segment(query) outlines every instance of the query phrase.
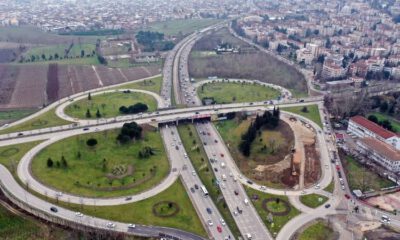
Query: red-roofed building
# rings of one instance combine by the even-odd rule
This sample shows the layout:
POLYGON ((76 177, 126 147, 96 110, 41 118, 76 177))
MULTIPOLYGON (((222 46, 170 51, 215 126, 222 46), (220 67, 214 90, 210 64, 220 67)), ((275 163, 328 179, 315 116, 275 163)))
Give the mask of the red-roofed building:
POLYGON ((347 132, 356 136, 360 138, 371 137, 369 138, 374 138, 381 141, 391 145, 398 150, 400 150, 400 138, 394 133, 385 129, 377 124, 361 116, 357 116, 350 118, 348 127, 347 132))

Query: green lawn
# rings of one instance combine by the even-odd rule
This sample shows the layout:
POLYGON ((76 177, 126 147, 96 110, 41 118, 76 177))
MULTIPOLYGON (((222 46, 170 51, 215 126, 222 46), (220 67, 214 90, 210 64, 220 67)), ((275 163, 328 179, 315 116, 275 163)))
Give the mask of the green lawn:
POLYGON ((270 232, 271 232, 272 236, 277 236, 277 235, 281 229, 285 224, 296 216, 300 214, 300 211, 290 204, 288 198, 285 196, 279 196, 266 193, 255 190, 251 188, 245 187, 247 193, 251 200, 256 195, 258 196, 258 200, 252 200, 253 203, 259 215, 270 232), (269 203, 269 206, 278 211, 286 208, 281 202, 286 201, 290 206, 290 210, 288 214, 284 216, 273 216, 272 223, 269 221, 268 216, 269 213, 263 209, 262 204, 263 200, 271 198, 275 199, 279 198, 281 201, 279 204, 273 203, 269 203))
POLYGON ((96 95, 91 96, 91 100, 88 100, 88 97, 74 102, 65 108, 65 113, 70 116, 76 118, 83 119, 96 119, 96 113, 98 109, 102 117, 107 118, 123 115, 119 111, 120 106, 127 106, 133 105, 140 102, 146 104, 148 107, 148 111, 153 111, 157 109, 157 103, 153 96, 144 93, 132 92, 128 93, 118 92, 114 92, 112 93, 107 93, 96 95), (89 118, 86 115, 88 108, 92 116, 89 118))
POLYGON ((236 236, 240 236, 240 232, 229 210, 226 205, 224 200, 218 200, 219 196, 222 196, 219 187, 214 184, 215 178, 213 171, 211 170, 211 166, 208 160, 207 156, 201 143, 201 141, 194 126, 192 125, 182 125, 182 124, 178 126, 178 130, 183 144, 202 182, 206 187, 209 192, 210 196, 213 200, 232 232, 236 236))
POLYGON ((73 204, 62 202, 58 204, 68 208, 89 215, 121 222, 143 224, 169 227, 176 228, 195 233, 205 238, 206 234, 194 208, 180 180, 178 180, 166 190, 150 198, 138 202, 114 206, 89 206, 73 204), (176 216, 168 217, 158 217, 154 215, 152 211, 153 205, 161 201, 170 201, 179 204, 179 211, 176 216))
MULTIPOLYGON (((91 44, 85 43, 81 44, 76 43, 72 47, 66 56, 66 51, 70 46, 69 44, 65 44, 53 45, 41 47, 35 47, 30 49, 22 55, 26 59, 30 59, 29 63, 53 63, 76 64, 99 64, 96 54, 93 54, 95 50, 95 44, 91 44), (81 53, 82 49, 84 51, 84 55, 81 59, 81 53), (34 56, 36 60, 32 61, 32 56, 34 56), (54 57, 57 53, 58 58, 54 57), (44 55, 45 59, 41 56, 44 55)), ((27 61, 24 61, 25 64, 27 61)))
POLYGON ((121 145, 115 140, 120 130, 109 130, 106 131, 74 136, 55 143, 42 150, 34 159, 31 164, 32 174, 42 182, 61 191, 79 195, 95 197, 111 197, 138 193, 150 188, 161 182, 168 175, 169 165, 159 132, 152 130, 148 130, 144 131, 142 140, 121 145), (139 158, 138 153, 145 147, 151 147, 155 154, 147 158, 139 158), (89 138, 95 138, 99 143, 94 147, 89 147, 86 143, 89 138), (67 162, 68 167, 57 167, 57 162, 61 163, 62 155, 67 162), (55 162, 52 168, 47 167, 47 161, 49 157, 55 162))
POLYGON ((280 92, 272 88, 256 84, 236 83, 227 83, 218 82, 214 83, 208 83, 198 88, 197 92, 200 98, 211 97, 218 103, 230 103, 237 102, 235 103, 245 102, 262 101, 272 99, 276 99, 280 94, 280 92))
POLYGON ((108 67, 121 68, 125 68, 142 66, 146 67, 147 66, 160 66, 160 69, 162 65, 162 61, 160 61, 152 63, 134 63, 130 62, 130 59, 119 59, 117 60, 109 60, 107 64, 108 67))
POLYGON ((382 188, 389 187, 394 185, 394 183, 387 179, 382 178, 359 163, 356 160, 350 156, 341 157, 341 159, 346 173, 350 189, 354 190, 355 189, 359 189, 362 191, 366 191, 370 189, 379 190, 382 188))
POLYGON ((147 80, 136 82, 125 84, 122 86, 114 88, 116 89, 138 89, 150 91, 155 93, 160 94, 161 90, 162 83, 163 77, 161 76, 157 76, 159 77, 152 78, 147 80))
POLYGON ((308 105, 307 107, 306 105, 307 111, 307 112, 302 111, 304 107, 303 106, 293 107, 287 107, 281 108, 281 110, 294 113, 305 117, 313 121, 319 125, 322 129, 323 125, 321 119, 321 117, 318 109, 318 105, 308 105))
POLYGON ((42 141, 37 141, 33 142, 29 142, 25 143, 6 146, 0 147, 0 164, 4 165, 13 175, 16 173, 17 167, 20 160, 26 153, 27 152, 42 141))
POLYGON ((0 134, 5 134, 14 132, 18 132, 32 130, 51 127, 70 124, 71 122, 62 119, 58 117, 55 113, 55 108, 51 108, 53 109, 50 109, 44 113, 32 119, 25 122, 9 128, 2 130, 0 130, 0 134))
POLYGON ((264 129, 261 131, 261 135, 257 135, 256 139, 252 143, 251 148, 251 152, 249 157, 244 156, 239 149, 239 145, 241 141, 241 137, 247 130, 251 123, 250 120, 239 121, 236 117, 236 119, 217 122, 215 125, 228 147, 237 165, 243 174, 258 183, 258 184, 276 188, 281 188, 285 187, 278 174, 272 174, 269 172, 265 172, 263 179, 259 175, 254 174, 254 169, 261 165, 270 165, 283 160, 287 154, 289 154, 294 141, 293 132, 287 124, 281 121, 279 126, 275 130, 264 129))
POLYGON ((298 238, 300 240, 329 240, 338 239, 334 237, 336 235, 332 228, 327 225, 324 221, 320 220, 308 227, 302 232, 298 238))
POLYGON ((400 121, 396 120, 396 119, 391 117, 386 114, 383 114, 378 112, 374 112, 369 114, 368 115, 368 116, 373 115, 377 117, 378 121, 388 120, 391 124, 393 128, 394 132, 399 133, 400 131, 400 121))
POLYGON ((311 208, 316 208, 320 206, 325 203, 328 199, 327 197, 318 194, 314 194, 314 193, 312 194, 304 195, 300 196, 300 201, 305 205, 311 208))
POLYGON ((324 190, 328 192, 333 193, 335 185, 334 180, 331 181, 331 182, 324 190))
POLYGON ((1 110, 0 113, 0 122, 3 121, 15 121, 19 119, 23 118, 37 111, 37 109, 24 109, 18 110, 20 109, 16 109, 14 110, 1 110))
POLYGON ((166 35, 185 35, 217 23, 221 21, 222 20, 216 19, 184 19, 180 20, 171 20, 163 22, 159 22, 151 24, 150 25, 148 30, 153 31, 161 32, 165 34, 166 35))

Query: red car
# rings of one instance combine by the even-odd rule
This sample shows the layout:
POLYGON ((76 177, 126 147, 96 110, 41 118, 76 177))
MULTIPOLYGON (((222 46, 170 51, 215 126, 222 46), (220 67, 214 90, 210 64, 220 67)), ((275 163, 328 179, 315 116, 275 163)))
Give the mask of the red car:
POLYGON ((222 153, 219 155, 222 157, 224 157, 224 154, 222 153))
POLYGON ((339 171, 340 170, 340 166, 336 165, 336 170, 339 171))
POLYGON ((344 195, 346 199, 350 199, 350 196, 347 194, 344 195))
POLYGON ((217 230, 220 234, 222 231, 222 230, 221 226, 217 226, 217 230))

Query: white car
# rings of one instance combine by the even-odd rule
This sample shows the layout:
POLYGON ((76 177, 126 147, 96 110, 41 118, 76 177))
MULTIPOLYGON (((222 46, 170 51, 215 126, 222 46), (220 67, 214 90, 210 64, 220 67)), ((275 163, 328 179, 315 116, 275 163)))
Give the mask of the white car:
POLYGON ((136 225, 134 224, 130 224, 129 223, 128 228, 136 228, 136 225))
POLYGON ((220 221, 222 226, 225 226, 226 224, 224 220, 224 219, 221 218, 220 221))
POLYGON ((77 212, 74 214, 78 217, 83 217, 83 214, 79 212, 77 212))
POLYGON ((194 176, 196 176, 196 173, 193 169, 192 174, 194 176))
POLYGON ((213 224, 212 220, 208 220, 207 222, 209 226, 213 226, 213 224))
POLYGON ((109 224, 108 222, 106 226, 109 228, 115 228, 116 225, 113 223, 109 222, 109 224))

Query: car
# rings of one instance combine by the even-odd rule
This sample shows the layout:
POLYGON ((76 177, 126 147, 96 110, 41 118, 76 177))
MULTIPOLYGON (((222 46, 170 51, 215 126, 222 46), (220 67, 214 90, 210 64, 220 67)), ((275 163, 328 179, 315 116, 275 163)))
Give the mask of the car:
POLYGON ((206 211, 209 213, 207 214, 212 214, 212 212, 211 208, 208 208, 207 206, 206 211))
POLYGON ((60 197, 64 194, 61 192, 57 192, 56 195, 58 197, 60 197))
POLYGON ((134 224, 130 224, 129 223, 128 228, 136 228, 136 225, 134 224))
POLYGON ((341 187, 342 190, 345 190, 345 186, 343 184, 341 187))
POLYGON ((90 129, 86 127, 87 128, 83 128, 83 131, 88 131, 90 129))
POLYGON ((247 180, 247 183, 251 185, 254 183, 250 180, 247 180))
POLYGON ((226 225, 226 224, 224 220, 224 219, 221 218, 220 221, 223 227, 224 226, 226 225))
POLYGON ((207 223, 209 226, 213 226, 213 224, 212 220, 208 220, 207 223))
POLYGON ((195 189, 199 189, 199 186, 196 184, 194 185, 195 189))
POLYGON ((83 214, 79 212, 77 212, 74 214, 78 217, 83 217, 83 214))
POLYGON ((234 194, 237 196, 239 194, 237 190, 234 190, 234 194))
POLYGON ((266 190, 266 186, 260 186, 260 190, 266 190))
POLYGON ((127 197, 126 196, 125 201, 129 201, 132 200, 132 197, 127 197))
POLYGON ((217 226, 217 230, 220 234, 222 231, 222 230, 221 226, 217 226))
POLYGON ((58 211, 59 210, 55 207, 52 207, 49 209, 53 212, 57 213, 58 211))
POLYGON ((224 157, 224 154, 222 153, 219 155, 222 157, 224 157))
POLYGON ((203 145, 207 145, 207 142, 203 142, 203 145))
POLYGON ((179 150, 179 148, 177 144, 175 147, 176 150, 179 150))
POLYGON ((233 173, 231 172, 229 172, 229 176, 232 177, 233 177, 233 173))
POLYGON ((192 186, 190 189, 192 193, 195 193, 195 190, 192 186))
POLYGON ((233 181, 236 182, 237 180, 236 176, 235 178, 234 176, 233 181))
POLYGON ((237 213, 239 212, 235 211, 233 212, 234 216, 237 216, 239 214, 237 213))
POLYGON ((330 204, 326 204, 325 207, 326 208, 330 208, 331 205, 330 204))
POLYGON ((109 228, 115 228, 115 224, 110 222, 105 225, 109 228))
POLYGON ((240 206, 237 206, 237 212, 238 210, 239 214, 242 214, 243 210, 238 207, 240 206))
POLYGON ((351 197, 347 194, 344 195, 346 199, 350 199, 351 197))
POLYGON ((315 189, 320 189, 320 184, 317 184, 315 187, 315 189))
POLYGON ((218 172, 218 169, 216 168, 213 169, 215 170, 213 171, 218 172))
POLYGON ((17 136, 23 136, 25 134, 21 133, 18 133, 17 136))

